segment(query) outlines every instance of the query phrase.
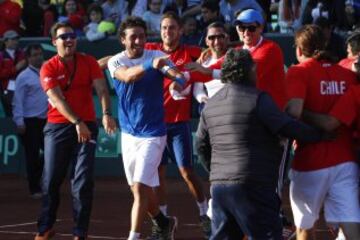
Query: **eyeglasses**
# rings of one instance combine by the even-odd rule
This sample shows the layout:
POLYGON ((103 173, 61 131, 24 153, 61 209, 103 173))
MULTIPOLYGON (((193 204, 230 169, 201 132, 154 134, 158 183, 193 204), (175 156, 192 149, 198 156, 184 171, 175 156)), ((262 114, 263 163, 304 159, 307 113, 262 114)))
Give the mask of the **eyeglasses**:
POLYGON ((208 40, 213 41, 216 39, 217 39, 221 40, 225 38, 225 34, 220 34, 216 35, 211 35, 207 36, 208 40))
POLYGON ((75 32, 71 32, 69 33, 64 33, 56 37, 56 39, 60 39, 64 41, 70 38, 71 39, 76 39, 77 36, 75 32))
POLYGON ((248 30, 248 32, 255 32, 257 28, 258 27, 253 25, 245 26, 240 24, 235 26, 239 29, 240 32, 246 32, 244 31, 248 30))

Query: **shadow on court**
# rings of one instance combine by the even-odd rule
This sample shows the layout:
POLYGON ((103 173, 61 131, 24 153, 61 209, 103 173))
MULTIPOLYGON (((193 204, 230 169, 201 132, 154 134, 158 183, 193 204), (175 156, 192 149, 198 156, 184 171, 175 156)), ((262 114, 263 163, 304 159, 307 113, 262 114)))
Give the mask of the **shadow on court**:
MULTIPOLYGON (((95 183, 95 191, 92 216, 90 226, 89 239, 114 240, 126 239, 129 229, 132 198, 129 188, 124 178, 96 178, 95 183)), ((0 240, 32 240, 36 232, 36 220, 40 205, 40 200, 35 200, 30 197, 27 191, 27 183, 25 178, 14 175, 0 175, 0 240)), ((177 216, 179 220, 179 226, 176 237, 177 240, 198 240, 202 239, 201 229, 198 224, 198 210, 196 204, 192 198, 184 182, 177 179, 169 179, 168 186, 169 210, 169 214, 177 216)), ((56 235, 52 240, 59 240, 72 239, 71 233, 72 229, 71 202, 69 181, 65 181, 61 191, 61 202, 57 217, 58 221, 55 226, 56 235)), ((335 239, 329 235, 323 224, 320 224, 317 234, 319 240, 324 240, 335 239)), ((150 232, 150 224, 148 219, 144 226, 143 233, 145 238, 150 232)), ((290 208, 287 197, 284 201, 285 210, 288 214, 290 208)))

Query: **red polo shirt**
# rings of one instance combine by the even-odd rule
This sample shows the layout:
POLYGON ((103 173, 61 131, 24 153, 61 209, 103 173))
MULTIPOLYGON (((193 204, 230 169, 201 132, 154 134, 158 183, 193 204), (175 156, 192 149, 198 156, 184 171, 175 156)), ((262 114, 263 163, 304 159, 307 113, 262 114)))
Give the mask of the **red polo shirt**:
MULTIPOLYGON (((48 60, 41 68, 40 75, 41 84, 44 90, 45 91, 60 86, 65 99, 72 111, 74 111, 83 121, 95 121, 96 118, 93 100, 93 81, 97 79, 104 80, 103 72, 101 70, 95 58, 85 54, 80 53, 76 53, 74 61, 64 63, 61 61, 59 56, 57 55, 48 60), (70 87, 66 90, 67 84, 72 72, 75 72, 70 87)), ((69 122, 59 111, 50 104, 49 103, 48 118, 48 122, 55 123, 65 123, 69 122)))

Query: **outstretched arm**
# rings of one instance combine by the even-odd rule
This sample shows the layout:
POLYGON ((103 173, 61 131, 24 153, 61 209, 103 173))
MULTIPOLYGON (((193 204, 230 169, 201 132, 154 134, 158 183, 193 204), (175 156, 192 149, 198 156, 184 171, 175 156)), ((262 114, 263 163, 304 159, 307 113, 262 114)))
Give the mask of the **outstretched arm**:
POLYGON ((103 70, 107 68, 107 65, 109 60, 112 56, 110 55, 108 56, 106 56, 97 60, 98 63, 101 69, 103 70))

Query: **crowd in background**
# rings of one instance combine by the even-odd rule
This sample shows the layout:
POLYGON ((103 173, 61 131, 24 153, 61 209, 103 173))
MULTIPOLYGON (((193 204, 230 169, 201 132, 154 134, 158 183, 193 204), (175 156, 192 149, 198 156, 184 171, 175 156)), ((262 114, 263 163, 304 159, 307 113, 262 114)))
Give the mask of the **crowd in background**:
POLYGON ((251 0, 244 1, 236 0, 35 0, 0 0, 0 10, 3 14, 0 19, 0 37, 8 30, 15 30, 20 36, 29 37, 48 37, 51 26, 57 22, 69 22, 74 28, 79 36, 85 36, 91 41, 102 39, 110 35, 115 35, 119 24, 129 15, 142 17, 147 23, 149 36, 159 38, 159 23, 162 13, 171 10, 177 12, 185 23, 183 42, 187 43, 205 45, 201 41, 205 27, 212 22, 220 20, 231 27, 236 12, 244 8, 254 8, 262 11, 266 17, 268 22, 266 31, 271 32, 292 33, 304 24, 314 23, 319 16, 327 18, 332 29, 337 33, 344 37, 360 24, 360 1, 356 0, 251 0))
MULTIPOLYGON (((205 100, 201 99, 200 104, 208 104, 204 111, 206 113, 207 109, 211 108, 211 98, 210 94, 212 90, 221 91, 223 87, 223 76, 213 75, 216 69, 218 74, 222 74, 221 66, 223 62, 228 63, 235 63, 231 59, 225 62, 224 57, 228 49, 232 46, 247 50, 242 52, 233 52, 233 58, 245 59, 233 65, 237 72, 240 63, 248 63, 249 79, 252 83, 244 85, 253 87, 247 93, 250 97, 246 99, 254 99, 251 94, 256 88, 269 94, 274 100, 273 107, 286 110, 292 117, 300 118, 303 108, 308 108, 316 113, 328 113, 341 94, 345 96, 347 101, 353 100, 352 106, 357 110, 358 104, 357 100, 349 99, 351 95, 344 95, 345 89, 356 83, 356 76, 348 70, 358 71, 360 47, 360 33, 359 29, 360 23, 360 1, 356 0, 350 1, 346 0, 282 0, 278 1, 270 0, 175 0, 97 0, 71 0, 57 1, 43 0, 33 1, 25 0, 21 1, 21 5, 17 2, 6 0, 0 0, 0 33, 4 46, 0 53, 0 96, 6 115, 13 118, 17 126, 18 133, 23 135, 26 129, 32 128, 32 122, 24 121, 33 118, 33 112, 17 107, 15 103, 28 102, 19 100, 26 97, 25 90, 21 91, 22 84, 18 82, 26 72, 26 79, 32 79, 38 84, 36 88, 29 83, 33 90, 41 91, 38 78, 46 84, 53 81, 51 74, 40 77, 41 73, 40 68, 43 61, 43 53, 40 46, 27 47, 26 52, 18 47, 20 37, 50 37, 50 28, 55 25, 55 29, 52 33, 52 40, 59 53, 45 64, 63 64, 63 69, 57 73, 57 81, 63 81, 65 75, 61 72, 66 72, 68 80, 61 91, 66 92, 71 85, 74 78, 80 70, 76 69, 77 63, 77 56, 84 56, 75 52, 78 37, 86 38, 90 41, 97 41, 116 34, 119 27, 123 25, 123 33, 117 36, 128 52, 132 51, 136 52, 128 62, 124 60, 124 65, 118 66, 117 55, 110 59, 108 67, 117 86, 117 93, 120 100, 127 103, 128 99, 122 98, 122 87, 128 87, 131 81, 140 81, 145 73, 153 73, 153 57, 144 56, 145 62, 142 58, 145 47, 146 37, 145 30, 149 37, 156 39, 161 37, 162 43, 156 44, 145 50, 160 50, 169 54, 174 66, 168 67, 164 72, 180 67, 191 72, 202 71, 201 82, 208 95, 205 100), (295 33, 296 55, 299 64, 291 67, 285 74, 283 59, 284 54, 278 45, 262 36, 263 30, 266 32, 295 33), (192 59, 188 59, 191 64, 186 67, 184 59, 195 51, 185 48, 183 44, 189 44, 204 47, 209 47, 210 56, 206 57, 204 62, 196 63, 192 59), (134 67, 142 73, 133 78, 129 77, 127 70, 134 67), (174 12, 176 16, 169 17, 164 23, 164 14, 169 11, 174 12), (137 46, 133 48, 135 40, 130 38, 137 33, 137 46), (208 69, 212 69, 208 80, 202 75, 208 75, 208 69), (348 77, 346 84, 341 80, 343 76, 348 77), (141 17, 145 22, 137 18, 126 18, 130 16, 141 17), (172 21, 177 22, 172 25, 166 21, 172 21), (135 26, 131 25, 131 21, 137 22, 135 26), (179 16, 182 21, 174 21, 179 16), (128 27, 124 26, 127 22, 130 22, 128 27), (209 25, 220 22, 220 25, 209 25), (174 44, 169 41, 175 39, 174 44), (236 44, 240 40, 243 44, 236 44), (127 28, 132 30, 126 33, 127 28), (178 55, 182 58, 177 61, 178 55), (306 90, 313 91, 307 94, 306 90), (333 63, 340 61, 339 65, 333 63), (309 105, 308 101, 310 101, 313 105, 309 105), (130 32, 136 30, 140 32, 130 32), (72 50, 71 54, 66 54, 72 50), (182 53, 177 55, 178 51, 182 53), (15 89, 15 80, 17 83, 15 89)), ((343 194, 335 196, 344 206, 352 206, 337 212, 329 212, 333 215, 328 215, 326 211, 330 209, 338 209, 336 204, 325 209, 325 216, 328 222, 345 223, 354 222, 356 229, 343 229, 346 236, 356 236, 348 239, 359 239, 358 224, 359 220, 358 195, 358 182, 351 182, 354 191, 345 184, 340 186, 336 177, 329 181, 320 176, 329 186, 323 188, 316 179, 320 175, 316 172, 324 169, 333 175, 335 171, 329 168, 345 163, 355 173, 345 179, 349 180, 358 179, 357 166, 354 162, 356 158, 353 154, 352 139, 352 132, 345 138, 350 140, 344 143, 344 147, 336 142, 322 142, 321 152, 329 152, 329 157, 319 158, 317 154, 319 148, 312 149, 307 152, 308 162, 296 160, 301 158, 302 146, 297 151, 294 167, 297 176, 303 175, 304 179, 297 182, 309 184, 304 187, 298 185, 298 191, 291 190, 291 200, 293 206, 307 206, 308 202, 312 203, 313 197, 318 202, 309 209, 293 209, 294 216, 298 236, 304 236, 298 239, 306 239, 317 218, 312 212, 318 213, 324 201, 327 208, 328 204, 328 192, 344 188, 343 194), (321 193, 321 196, 311 196, 304 200, 298 196, 302 194, 300 190, 308 189, 312 187, 314 193, 321 193), (313 171, 315 178, 309 182, 304 181, 310 178, 301 172, 313 171), (340 152, 345 149, 349 154, 340 152), (323 189, 322 193, 316 189, 323 189), (344 196, 350 196, 347 200, 344 196), (331 216, 335 219, 327 218, 331 216), (344 218, 335 218, 340 216, 344 218)), ((187 111, 184 119, 179 120, 177 113, 171 113, 177 117, 167 122, 166 129, 163 122, 159 120, 159 124, 154 127, 162 134, 170 129, 171 124, 177 124, 184 121, 189 121, 189 110, 191 95, 183 89, 179 93, 180 99, 175 99, 171 94, 171 101, 178 103, 186 98, 190 101, 180 107, 171 107, 172 109, 180 112, 182 106, 187 111)), ((77 115, 68 115, 61 113, 62 120, 58 122, 54 121, 55 125, 63 120, 72 127, 72 132, 76 128, 78 132, 79 142, 84 143, 89 140, 95 142, 96 136, 90 136, 90 131, 80 131, 82 127, 86 130, 82 120, 87 118, 77 115)), ((273 158, 279 159, 281 151, 278 141, 277 134, 282 134, 283 126, 272 124, 270 120, 261 120, 274 128, 269 138, 267 129, 264 133, 255 132, 259 135, 267 137, 265 143, 261 147, 278 150, 273 158)), ((154 215, 154 219, 160 215, 157 223, 160 230, 176 228, 176 221, 172 219, 162 219, 166 215, 161 213, 161 206, 154 215), (162 220, 166 223, 162 229, 161 225, 162 220)), ((274 191, 277 177, 278 162, 271 168, 265 167, 260 168, 271 171, 272 190, 268 192, 272 200, 279 200, 274 191)), ((347 108, 340 106, 338 112, 339 121, 334 126, 338 126, 341 122, 347 125, 351 125, 355 118, 356 110, 350 111, 354 115, 348 116, 340 111, 347 108), (349 118, 344 120, 341 116, 349 118)), ((90 79, 94 81, 104 78, 94 59, 89 56, 91 64, 79 65, 81 70, 90 68, 98 70, 90 79)), ((42 237, 52 234, 52 222, 40 225, 39 232, 35 239, 49 239, 42 237)), ((80 109, 80 113, 85 112, 93 114, 90 119, 94 122, 95 112, 81 107, 74 102, 90 102, 93 93, 89 90, 86 101, 79 101, 74 98, 69 102, 80 109)), ((195 196, 199 209, 200 217, 204 216, 207 209, 207 204, 205 196, 199 198, 195 196)), ((33 188, 29 182, 30 190, 32 197, 36 198, 41 195, 47 197, 47 192, 37 186, 33 188)), ((161 100, 165 97, 165 108, 170 105, 166 105, 166 95, 162 96, 162 75, 158 83, 159 87, 156 92, 157 103, 163 104, 161 100)), ((103 117, 108 123, 111 116, 109 103, 104 100, 103 117)), ((139 115, 138 109, 150 109, 147 105, 126 109, 121 109, 121 103, 118 108, 125 113, 134 111, 139 115)), ((55 162, 57 147, 48 144, 48 158, 55 156, 52 160, 55 162)), ((276 220, 280 220, 278 214, 280 210, 278 204, 271 204, 276 207, 272 215, 264 212, 265 216, 271 216, 276 220)), ((147 93, 153 93, 147 85, 142 85, 140 94, 134 96, 140 98, 147 93)), ((74 232, 75 239, 86 239, 87 227, 85 232, 74 232)), ((50 109, 59 109, 53 103, 54 96, 51 91, 47 93, 50 98, 50 109)), ((140 229, 131 229, 133 238, 128 239, 139 239, 140 229)), ((41 98, 43 108, 36 113, 43 113, 42 110, 47 108, 48 103, 46 97, 41 98)), ((275 226, 276 234, 275 239, 281 239, 281 227, 275 226)), ((270 110, 266 102, 263 106, 259 105, 263 110, 258 110, 259 114, 270 110)), ((179 73, 181 77, 174 76, 172 80, 186 82, 183 75, 179 73)), ((123 133, 126 125, 120 113, 119 118, 123 133)), ((50 177, 52 173, 48 170, 53 168, 49 165, 43 169, 47 171, 44 175, 50 177)), ((142 122, 137 118, 133 118, 131 123, 138 123, 147 125, 147 121, 142 122)), ((207 144, 208 136, 204 128, 204 145, 208 149, 207 144)), ((244 169, 236 170, 235 174, 247 176, 252 174, 240 172, 244 169)), ((265 159, 266 149, 258 151, 265 156, 260 155, 259 159, 265 159)), ((217 180, 210 173, 210 181, 216 185, 217 180)), ((134 132, 135 139, 143 137, 142 133, 134 132)), ((152 98, 152 101, 134 101, 135 105, 139 102, 147 104, 154 102, 152 98)), ((239 76, 245 76, 245 67, 240 69, 239 76)), ((252 236, 254 229, 244 232, 247 236, 252 236)), ((145 137, 154 137, 151 128, 145 137)), ((243 103, 240 107, 236 105, 236 109, 246 110, 243 103)), ((32 136, 25 140, 24 136, 24 144, 30 146, 26 141, 32 140, 32 136)), ((56 99, 69 99, 67 95, 63 98, 61 94, 56 99)), ((299 129, 289 124, 289 130, 299 129)), ((45 117, 41 114, 38 114, 43 123, 45 117)), ((256 122, 256 129, 264 126, 256 122)), ((344 168, 339 168, 343 172, 352 172, 344 168)), ((221 202, 214 197, 214 205, 216 210, 216 201, 221 202)), ((268 117, 274 121, 273 115, 269 113, 268 117)), ((244 124, 243 129, 253 129, 244 124)), ((159 119, 163 119, 164 113, 159 114, 159 119)), ((283 134, 287 137, 293 137, 293 134, 283 134)), ((237 77, 230 71, 229 76, 237 77)), ((209 169, 213 174, 217 172, 213 169, 209 169)), ((168 96, 170 100, 170 88, 166 87, 169 91, 168 96)), ((210 161, 217 160, 215 155, 210 161)), ((159 157, 156 168, 161 162, 159 157)), ((220 167, 218 172, 225 172, 220 167)), ((162 109, 161 106, 156 105, 157 109, 162 109)), ((171 133, 166 132, 168 139, 171 133)), ((50 71, 56 69, 49 66, 50 71)), ((135 185, 128 180, 130 186, 135 185)), ((309 148, 316 145, 308 144, 309 148)), ((354 96, 360 96, 355 91, 354 96)), ((39 147, 44 144, 39 141, 39 147)), ((219 114, 222 122, 223 115, 219 114)), ((201 49, 197 49, 200 56, 201 49)), ((151 75, 145 77, 150 80, 151 75)), ((132 90, 128 94, 133 96, 132 90)), ((255 102, 248 102, 254 106, 255 102)), ((263 182, 270 182, 267 178, 263 182)), ((297 179, 290 179, 294 183, 297 179)), ((31 106, 40 106, 35 103, 31 106)), ((285 123, 279 120, 274 122, 285 123)), ((45 90, 52 89, 54 85, 45 90)), ((164 139, 162 145, 166 146, 164 139)), ((40 93, 33 96, 39 97, 40 93)), ((76 142, 76 137, 71 142, 76 142)), ((112 126, 111 131, 116 130, 112 126)), ((217 124, 221 126, 228 124, 217 124)), ((319 135, 317 141, 321 140, 319 135)), ((26 153, 29 159, 30 154, 26 153)), ((158 186, 159 182, 153 185, 158 186)), ((208 233, 209 229, 203 232, 208 233)), ((152 115, 154 111, 148 113, 152 115)), ((141 111, 141 116, 145 115, 141 111)), ((248 136, 258 136, 252 134, 248 136)), ((272 223, 276 221, 268 220, 272 223)), ((250 185, 254 182, 249 181, 250 185)), ((106 100, 108 94, 106 91, 106 100)), ((49 118, 50 122, 54 120, 49 118)), ((210 220, 206 218, 207 223, 210 220)), ((127 116, 130 114, 122 114, 127 116)), ((190 132, 190 128, 186 130, 190 132)))

